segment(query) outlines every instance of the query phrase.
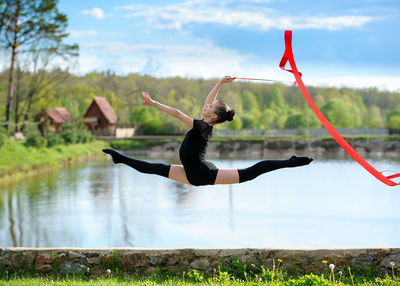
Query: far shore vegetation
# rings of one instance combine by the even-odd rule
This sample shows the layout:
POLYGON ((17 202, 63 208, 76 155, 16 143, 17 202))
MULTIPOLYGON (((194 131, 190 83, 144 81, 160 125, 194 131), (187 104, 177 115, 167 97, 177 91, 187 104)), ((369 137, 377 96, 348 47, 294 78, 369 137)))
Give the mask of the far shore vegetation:
POLYGON ((28 130, 26 140, 21 140, 9 139, 5 136, 0 136, 0 183, 3 183, 17 180, 44 170, 61 167, 72 162, 92 159, 95 157, 102 158, 101 149, 109 144, 103 141, 96 141, 83 125, 76 124, 65 125, 64 131, 57 133, 48 130, 43 137, 35 127, 28 130))
MULTIPOLYGON (((184 134, 186 127, 178 121, 154 109, 143 105, 140 96, 140 91, 145 90, 156 100, 181 110, 193 118, 200 117, 203 102, 210 89, 215 85, 216 79, 159 78, 134 74, 122 76, 107 72, 103 73, 95 72, 80 76, 58 70, 56 71, 42 71, 41 76, 53 82, 36 95, 38 100, 28 101, 25 95, 35 75, 30 72, 21 70, 18 90, 21 94, 17 97, 19 101, 10 132, 21 131, 26 127, 19 121, 34 122, 35 116, 44 108, 65 107, 74 118, 78 119, 82 117, 95 96, 106 97, 119 118, 119 126, 134 127, 136 134, 153 135, 179 135, 184 134), (26 112, 29 105, 29 113, 26 112)), ((298 87, 279 84, 267 84, 235 82, 223 86, 219 97, 237 112, 235 118, 231 123, 222 125, 217 128, 238 130, 255 129, 260 130, 294 128, 300 129, 321 128, 321 124, 306 102, 298 87)), ((400 131, 400 92, 380 91, 374 88, 361 89, 326 87, 309 87, 309 92, 322 112, 335 128, 365 128, 386 127, 392 134, 400 131)), ((5 118, 5 111, 7 84, 7 70, 0 74, 0 118, 5 118)))

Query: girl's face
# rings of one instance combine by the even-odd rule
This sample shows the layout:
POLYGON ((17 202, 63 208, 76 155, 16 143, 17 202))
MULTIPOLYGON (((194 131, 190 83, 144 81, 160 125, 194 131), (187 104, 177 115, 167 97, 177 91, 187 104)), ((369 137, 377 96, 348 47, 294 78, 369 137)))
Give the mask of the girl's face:
POLYGON ((202 113, 204 117, 211 118, 213 118, 217 116, 214 111, 215 106, 216 102, 215 100, 214 102, 210 104, 206 104, 203 109, 202 113))

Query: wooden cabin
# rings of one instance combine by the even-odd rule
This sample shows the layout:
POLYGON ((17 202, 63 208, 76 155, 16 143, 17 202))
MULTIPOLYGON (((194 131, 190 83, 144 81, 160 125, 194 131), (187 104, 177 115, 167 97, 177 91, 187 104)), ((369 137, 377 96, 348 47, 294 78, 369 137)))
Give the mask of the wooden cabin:
POLYGON ((111 136, 115 135, 116 127, 118 120, 117 116, 113 109, 105 97, 95 97, 86 112, 81 121, 87 126, 89 130, 92 134, 97 135, 111 136))
POLYGON ((42 134, 43 134, 45 129, 50 130, 58 132, 62 129, 63 124, 68 122, 72 122, 73 119, 70 113, 64 108, 49 108, 41 111, 36 117, 36 121, 39 121, 39 128, 42 134))

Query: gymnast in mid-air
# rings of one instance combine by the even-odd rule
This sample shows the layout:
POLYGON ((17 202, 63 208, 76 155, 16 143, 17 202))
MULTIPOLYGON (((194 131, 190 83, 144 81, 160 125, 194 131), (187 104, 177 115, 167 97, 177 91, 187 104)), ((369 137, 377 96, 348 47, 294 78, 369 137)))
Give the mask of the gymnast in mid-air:
POLYGON ((212 163, 205 159, 207 145, 211 138, 214 126, 227 121, 232 121, 235 114, 234 110, 229 108, 229 106, 216 98, 223 84, 232 82, 235 78, 226 76, 220 80, 209 93, 205 101, 200 119, 194 119, 177 109, 153 100, 147 92, 142 92, 143 103, 149 106, 156 107, 167 114, 176 118, 186 124, 190 129, 186 134, 179 151, 180 158, 182 165, 170 165, 159 163, 151 163, 126 156, 112 149, 103 149, 103 152, 111 155, 114 164, 123 163, 143 173, 160 175, 173 180, 183 183, 196 186, 222 184, 231 184, 242 183, 253 179, 264 173, 283 168, 303 166, 311 163, 314 159, 307 157, 301 157, 293 156, 289 159, 285 160, 263 160, 247 168, 241 169, 231 168, 219 169, 212 163))

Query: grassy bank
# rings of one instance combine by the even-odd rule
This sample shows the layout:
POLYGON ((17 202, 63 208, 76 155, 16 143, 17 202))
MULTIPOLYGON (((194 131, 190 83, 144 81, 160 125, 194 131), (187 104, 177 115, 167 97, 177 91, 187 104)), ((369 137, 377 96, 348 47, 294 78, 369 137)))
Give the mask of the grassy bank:
POLYGON ((269 277, 251 277, 243 279, 239 279, 225 272, 219 274, 212 277, 207 278, 196 272, 196 275, 190 274, 183 277, 155 276, 148 278, 140 278, 132 276, 116 277, 102 277, 89 279, 81 277, 59 278, 46 277, 24 278, 14 278, 8 279, 4 278, 0 279, 0 286, 5 285, 25 286, 30 285, 63 285, 67 286, 74 285, 82 286, 97 285, 108 285, 123 286, 127 285, 142 286, 152 286, 183 285, 188 286, 219 285, 246 286, 262 286, 266 285, 277 286, 308 286, 319 285, 334 286, 348 285, 352 286, 357 285, 366 285, 370 286, 381 285, 391 285, 396 286, 400 285, 400 279, 388 276, 382 277, 344 277, 336 272, 335 281, 332 276, 329 276, 309 274, 295 278, 288 278, 283 276, 269 277))
POLYGON ((281 286, 303 286, 324 285, 328 286, 355 285, 392 285, 400 286, 400 271, 395 262, 391 262, 391 268, 384 268, 376 266, 334 266, 323 259, 324 269, 311 274, 299 274, 295 267, 283 268, 281 259, 274 261, 271 269, 263 266, 250 263, 231 258, 231 264, 221 261, 213 272, 207 274, 189 267, 182 271, 176 272, 166 266, 158 267, 149 272, 139 272, 135 273, 123 271, 117 267, 118 263, 105 272, 87 268, 74 274, 64 274, 56 272, 50 272, 46 274, 39 274, 33 269, 29 272, 8 272, 4 267, 0 267, 0 286, 5 285, 116 285, 152 285, 156 286, 173 285, 188 285, 192 286, 209 285, 260 286, 266 285, 281 286))
POLYGON ((86 160, 91 157, 102 154, 100 150, 109 144, 102 141, 95 141, 88 143, 83 143, 67 145, 59 145, 49 148, 45 147, 39 148, 29 147, 25 146, 23 142, 8 139, 0 149, 0 184, 17 180, 32 174, 49 169, 59 168, 73 161, 86 160))

